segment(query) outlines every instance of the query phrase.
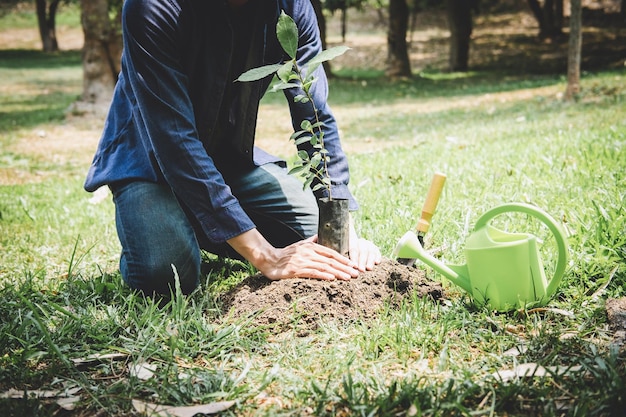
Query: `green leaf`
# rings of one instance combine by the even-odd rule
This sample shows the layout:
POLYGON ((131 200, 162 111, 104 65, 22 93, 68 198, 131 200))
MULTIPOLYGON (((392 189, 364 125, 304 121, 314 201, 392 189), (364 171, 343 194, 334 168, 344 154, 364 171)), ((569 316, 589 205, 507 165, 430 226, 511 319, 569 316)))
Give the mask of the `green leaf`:
POLYGON ((316 153, 311 159, 311 165, 316 168, 320 165, 322 160, 322 156, 318 153, 316 153))
POLYGON ((301 145, 299 144, 309 143, 313 142, 314 136, 302 136, 294 141, 295 145, 301 145))
POLYGON ((317 55, 307 62, 307 73, 310 74, 322 63, 333 59, 344 54, 344 53, 351 48, 341 45, 343 46, 338 46, 327 49, 321 52, 317 55))
POLYGON ((284 83, 288 83, 293 70, 294 61, 290 60, 281 66, 276 72, 280 80, 284 82, 284 83))
POLYGON ((282 47, 291 59, 295 59, 296 58, 298 43, 298 30, 296 25, 292 18, 282 11, 279 17, 276 28, 277 37, 282 47))
POLYGON ((309 102, 309 98, 306 95, 302 94, 298 94, 300 95, 296 95, 293 100, 297 103, 307 103, 309 102))
POLYGON ((310 131, 311 131, 311 127, 312 125, 310 121, 305 119, 301 122, 300 126, 303 130, 310 131))
POLYGON ((304 166, 302 165, 296 165, 290 169, 288 173, 291 175, 295 175, 299 174, 304 170, 304 166))
POLYGON ((292 88, 296 88, 300 86, 298 84, 290 83, 285 83, 281 81, 273 85, 271 91, 273 92, 280 91, 292 88))
POLYGON ((304 130, 300 130, 295 132, 290 136, 290 140, 294 140, 298 138, 304 134, 308 132, 304 130))
POLYGON ((279 68, 281 68, 283 64, 273 64, 251 69, 245 72, 238 77, 235 81, 245 82, 256 81, 264 78, 277 72, 279 68))
POLYGON ((309 159, 309 156, 307 152, 303 150, 299 150, 298 152, 298 156, 301 160, 306 161, 310 160, 309 159))

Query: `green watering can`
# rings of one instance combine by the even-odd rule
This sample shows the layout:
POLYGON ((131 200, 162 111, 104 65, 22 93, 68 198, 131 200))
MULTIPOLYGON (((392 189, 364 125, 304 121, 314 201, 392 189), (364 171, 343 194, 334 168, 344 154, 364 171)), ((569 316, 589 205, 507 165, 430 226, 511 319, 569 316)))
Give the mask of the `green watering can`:
POLYGON ((478 304, 488 304, 493 310, 504 311, 543 305, 553 296, 562 278, 567 263, 567 251, 565 234, 559 224, 545 212, 531 205, 520 203, 509 203, 494 208, 483 214, 478 220, 474 230, 467 240, 465 251, 466 265, 447 265, 441 262, 425 251, 414 232, 409 231, 399 241, 394 252, 395 258, 419 259, 470 294, 478 304), (531 215, 546 225, 555 237, 558 250, 558 258, 553 276, 548 281, 541 261, 536 236, 525 233, 507 233, 488 224, 493 218, 506 212, 519 212, 531 215))

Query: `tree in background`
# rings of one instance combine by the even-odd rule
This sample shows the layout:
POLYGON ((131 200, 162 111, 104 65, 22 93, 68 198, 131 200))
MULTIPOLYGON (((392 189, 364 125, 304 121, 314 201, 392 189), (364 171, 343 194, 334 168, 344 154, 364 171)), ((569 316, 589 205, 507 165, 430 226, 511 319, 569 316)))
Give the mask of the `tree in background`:
POLYGON ((389 0, 389 22, 387 38, 388 53, 386 75, 393 78, 411 77, 412 73, 408 53, 408 46, 406 38, 408 26, 409 10, 406 0, 389 0))
MULTIPOLYGON (((321 0, 311 0, 317 19, 319 28, 322 45, 322 49, 327 49, 326 30, 326 19, 323 10, 324 7, 321 0)), ((326 61, 322 64, 328 78, 330 78, 333 76, 330 61, 326 61)))
POLYGON ((446 7, 450 34, 449 57, 449 71, 467 71, 469 66, 469 59, 470 41, 473 28, 472 16, 472 12, 476 10, 478 6, 478 0, 446 0, 446 7))
POLYGON ((570 0, 570 24, 569 43, 568 58, 567 81, 567 86, 565 96, 565 100, 573 100, 580 91, 580 70, 581 60, 582 38, 582 11, 581 0, 570 0))
POLYGON ((564 17, 563 6, 564 0, 544 0, 542 6, 538 0, 527 0, 530 8, 539 26, 539 33, 538 35, 540 39, 555 39, 562 36, 562 29, 564 17))
POLYGON ((83 91, 80 101, 74 104, 72 111, 83 113, 84 112, 101 113, 106 111, 112 97, 112 93, 120 70, 121 53, 122 49, 121 16, 121 9, 123 0, 81 0, 81 23, 84 35, 84 44, 82 52, 83 74, 83 91))
MULTIPOLYGON (((45 52, 57 52, 59 47, 56 35, 56 15, 61 2, 68 3, 72 0, 34 0, 35 6, 39 33, 42 44, 42 50, 45 52)), ((23 0, 0 0, 0 15, 8 13, 18 7, 22 3, 27 3, 23 0)))
POLYGON ((345 42, 346 35, 347 29, 347 17, 348 9, 351 8, 361 9, 364 4, 368 3, 368 0, 324 0, 323 3, 324 9, 328 10, 333 14, 339 10, 341 14, 341 30, 342 42, 345 42))
POLYGON ((36 7, 38 22, 38 26, 44 52, 55 52, 59 50, 59 48, 56 36, 56 13, 61 0, 53 0, 48 3, 46 0, 36 0, 36 7))

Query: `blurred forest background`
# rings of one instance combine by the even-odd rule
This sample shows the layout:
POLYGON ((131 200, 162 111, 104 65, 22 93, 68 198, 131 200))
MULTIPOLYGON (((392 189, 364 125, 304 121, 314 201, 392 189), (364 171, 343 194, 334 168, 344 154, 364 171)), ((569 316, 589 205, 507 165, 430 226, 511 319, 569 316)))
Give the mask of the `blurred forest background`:
MULTIPOLYGON (((591 71, 600 69, 625 68, 626 50, 626 0, 417 0, 311 0, 318 14, 321 33, 326 44, 345 43, 357 51, 332 64, 338 68, 347 67, 364 71, 379 71, 381 76, 397 79, 415 76, 424 70, 460 72, 479 71, 538 73, 561 73, 579 77, 573 70, 591 71), (351 37, 350 33, 358 33, 359 37, 351 37), (572 44, 578 37, 580 45, 572 44)), ((39 47, 45 52, 52 53, 64 49, 81 49, 83 66, 83 94, 73 107, 73 112, 95 112, 105 109, 109 102, 119 69, 121 50, 120 14, 123 0, 0 0, 0 13, 37 13, 39 47), (63 33, 68 29, 57 27, 56 17, 60 9, 73 7, 78 13, 82 32, 63 33)), ((326 67, 330 75, 337 75, 335 68, 326 67)), ((0 38, 0 49, 9 42, 0 38)), ((19 38, 24 33, 12 33, 19 38)))

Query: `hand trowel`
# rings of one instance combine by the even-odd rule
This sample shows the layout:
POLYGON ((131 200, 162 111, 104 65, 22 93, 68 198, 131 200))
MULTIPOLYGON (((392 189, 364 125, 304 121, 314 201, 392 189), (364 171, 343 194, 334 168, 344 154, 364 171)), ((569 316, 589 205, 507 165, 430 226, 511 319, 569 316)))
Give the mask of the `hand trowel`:
MULTIPOLYGON (((433 176, 430 187, 425 200, 422 210, 421 215, 416 228, 417 235, 420 245, 424 246, 424 237, 430 227, 430 223, 435 211, 446 179, 446 175, 442 173, 435 173, 433 176)), ((416 259, 402 258, 398 258, 397 261, 408 266, 412 266, 415 260, 416 259)))

